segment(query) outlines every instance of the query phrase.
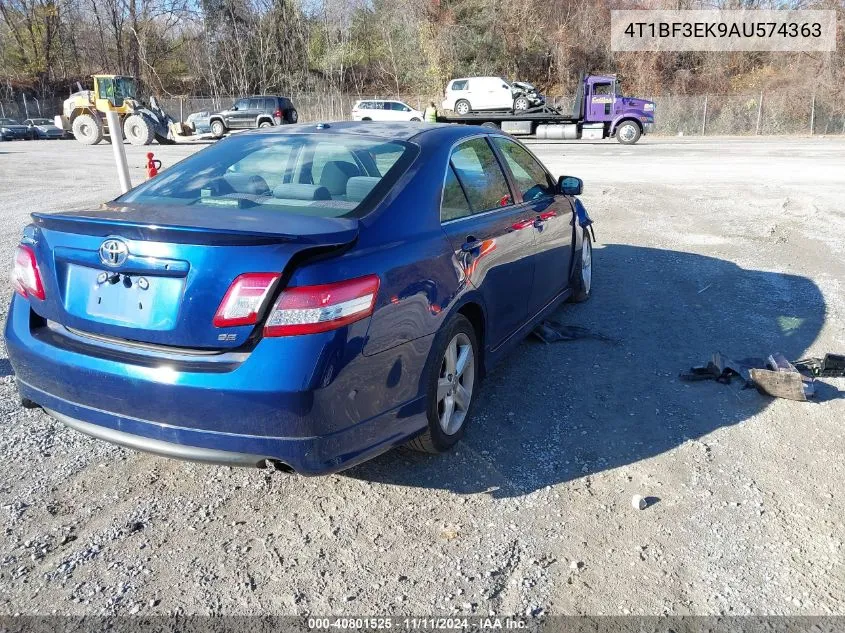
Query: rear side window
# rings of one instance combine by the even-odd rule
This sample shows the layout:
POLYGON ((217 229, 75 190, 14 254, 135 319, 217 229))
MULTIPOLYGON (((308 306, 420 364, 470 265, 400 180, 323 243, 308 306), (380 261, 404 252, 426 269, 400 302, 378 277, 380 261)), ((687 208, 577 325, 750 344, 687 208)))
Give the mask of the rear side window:
POLYGON ((461 144, 453 151, 450 162, 461 185, 468 199, 473 213, 479 213, 511 204, 512 200, 507 181, 497 160, 491 148, 485 138, 475 138, 461 144))
POLYGON ((469 203, 451 165, 448 165, 443 193, 441 208, 441 222, 444 222, 468 216, 472 213, 469 203))
POLYGON ((260 110, 263 106, 263 99, 253 98, 249 100, 249 110, 260 110))
POLYGON ((494 137, 493 141, 500 151, 511 172, 525 202, 553 194, 553 186, 544 168, 521 146, 509 139, 502 137, 494 137))

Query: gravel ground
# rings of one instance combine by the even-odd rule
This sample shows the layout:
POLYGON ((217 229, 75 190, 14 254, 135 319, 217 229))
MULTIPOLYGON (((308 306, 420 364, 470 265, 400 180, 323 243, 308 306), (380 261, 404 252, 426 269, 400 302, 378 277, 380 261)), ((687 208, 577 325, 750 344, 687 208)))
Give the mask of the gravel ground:
MULTIPOLYGON (((791 358, 845 350, 845 209, 845 139, 646 139, 632 148, 612 142, 537 144, 532 147, 556 174, 575 174, 586 181, 585 203, 597 222, 593 300, 560 310, 559 318, 617 339, 618 344, 589 339, 548 345, 528 339, 483 384, 469 436, 453 453, 434 457, 399 449, 340 475, 316 478, 177 462, 116 448, 66 429, 42 413, 19 408, 8 359, 0 358, 0 514, 6 529, 0 541, 0 614, 489 614, 845 614, 845 470, 845 380, 827 380, 817 403, 775 401, 735 386, 679 382, 677 373, 719 351, 738 357, 782 351, 791 358), (645 511, 631 508, 633 494, 650 498, 645 511)), ((70 142, 0 143, 0 244, 8 262, 29 213, 95 204, 117 193, 110 146, 86 147, 70 142)), ((196 147, 153 147, 166 167, 196 147)), ((142 178, 144 148, 129 148, 133 179, 142 178)))

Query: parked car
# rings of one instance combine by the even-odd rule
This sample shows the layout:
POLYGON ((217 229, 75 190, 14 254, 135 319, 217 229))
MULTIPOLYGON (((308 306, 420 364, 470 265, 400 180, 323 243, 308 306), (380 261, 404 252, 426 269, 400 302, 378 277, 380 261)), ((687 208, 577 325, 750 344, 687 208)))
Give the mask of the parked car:
POLYGON ((186 124, 197 134, 203 134, 211 132, 210 121, 210 112, 206 111, 201 111, 189 115, 186 120, 186 124))
POLYGON ((298 114, 291 100, 287 97, 275 96, 253 96, 238 100, 231 108, 209 114, 209 123, 211 131, 218 139, 231 130, 237 130, 259 128, 298 122, 298 114))
POLYGON ((403 443, 430 453, 448 450, 464 436, 483 375, 564 300, 585 301, 591 294, 592 248, 577 177, 554 178, 524 145, 497 130, 464 126, 347 122, 269 129, 235 135, 196 153, 106 205, 68 212, 34 213, 15 255, 14 292, 5 331, 7 350, 25 406, 41 405, 52 417, 92 437, 165 456, 233 465, 270 466, 312 475, 342 470, 403 443))
POLYGON ((0 138, 5 141, 20 139, 26 140, 30 139, 30 132, 27 126, 21 124, 16 120, 9 118, 0 118, 0 138))
POLYGON ((419 122, 423 120, 424 116, 423 112, 412 108, 402 101, 390 100, 358 100, 353 106, 351 114, 354 121, 415 121, 419 122))
POLYGON ((63 139, 65 136, 65 131, 55 126, 52 120, 45 118, 26 119, 23 123, 28 129, 31 139, 63 139))
POLYGON ((541 94, 536 87, 529 83, 525 82, 514 81, 511 85, 514 97, 513 108, 516 111, 526 110, 530 108, 537 107, 545 103, 545 96, 541 94))
POLYGON ((451 80, 447 85, 441 109, 453 111, 461 116, 474 111, 495 110, 509 110, 515 108, 515 102, 514 89, 508 81, 500 77, 472 77, 451 80))

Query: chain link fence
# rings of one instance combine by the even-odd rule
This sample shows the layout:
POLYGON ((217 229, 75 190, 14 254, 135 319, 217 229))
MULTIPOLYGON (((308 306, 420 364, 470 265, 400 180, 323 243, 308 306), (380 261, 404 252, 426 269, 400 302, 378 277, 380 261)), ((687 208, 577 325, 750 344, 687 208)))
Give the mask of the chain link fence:
MULTIPOLYGON (((832 95, 798 95, 782 93, 758 93, 750 95, 661 96, 651 98, 655 103, 656 134, 665 136, 712 135, 822 135, 845 134, 845 99, 832 95)), ((397 97, 373 94, 355 95, 337 92, 290 94, 302 122, 328 121, 348 119, 354 102, 359 99, 393 99, 397 97)), ((62 110, 62 98, 36 99, 19 95, 14 98, 0 98, 0 117, 20 120, 35 117, 51 118, 62 110)), ((217 110, 231 106, 238 99, 233 96, 209 97, 186 97, 162 97, 158 102, 173 118, 184 121, 190 113, 217 110)), ((398 98, 420 111, 431 101, 440 106, 441 96, 405 95, 398 98)), ((550 104, 569 112, 572 107, 572 97, 549 97, 550 104)))

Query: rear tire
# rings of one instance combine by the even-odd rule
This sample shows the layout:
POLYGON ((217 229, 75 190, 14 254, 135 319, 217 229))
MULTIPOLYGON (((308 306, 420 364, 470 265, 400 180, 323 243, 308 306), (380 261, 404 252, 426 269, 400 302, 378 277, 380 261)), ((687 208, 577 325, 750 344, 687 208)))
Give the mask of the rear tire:
POLYGON ((462 116, 469 114, 472 110, 470 103, 465 99, 459 99, 455 104, 454 108, 455 113, 462 116))
POLYGON ((74 120, 72 126, 74 137, 81 143, 85 145, 95 145, 102 141, 104 133, 102 121, 93 115, 86 113, 78 115, 74 120))
POLYGON ((286 112, 285 118, 289 124, 294 124, 298 122, 298 113, 295 109, 291 109, 286 112))
POLYGON ((265 128, 273 126, 274 125, 270 121, 264 120, 260 122, 258 127, 261 128, 265 128))
POLYGON ((155 137, 155 133, 150 123, 144 116, 137 114, 132 114, 125 119, 123 126, 124 137, 133 145, 138 146, 150 145, 155 137))
POLYGON ((627 120, 620 123, 615 132, 616 137, 619 143, 629 145, 635 144, 641 138, 641 131, 639 125, 632 121, 627 120))
POLYGON ((425 432, 408 443, 409 448, 423 452, 440 453, 449 450, 463 437, 471 417, 473 397, 477 391, 480 375, 478 340, 472 324, 460 313, 451 318, 436 337, 430 353, 426 379, 426 411, 428 424, 425 432))
POLYGON ((218 119, 211 122, 210 127, 212 135, 216 138, 222 138, 226 132, 226 128, 221 120, 218 119))
POLYGON ((418 117, 413 117, 409 120, 412 122, 421 122, 421 119, 418 117))
POLYGON ((586 301, 590 298, 592 285, 592 245, 590 235, 588 229, 583 229, 582 249, 579 253, 579 259, 575 261, 578 269, 573 276, 575 277, 573 291, 570 301, 574 303, 578 303, 586 301))

